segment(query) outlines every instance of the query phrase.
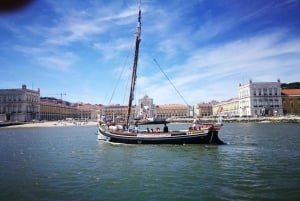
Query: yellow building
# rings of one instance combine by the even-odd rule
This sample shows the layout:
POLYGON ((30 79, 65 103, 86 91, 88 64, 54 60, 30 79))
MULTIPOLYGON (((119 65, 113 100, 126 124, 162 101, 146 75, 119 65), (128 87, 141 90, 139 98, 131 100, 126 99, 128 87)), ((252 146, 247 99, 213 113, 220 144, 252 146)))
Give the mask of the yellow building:
POLYGON ((41 97, 40 102, 40 120, 61 120, 69 118, 77 118, 78 114, 78 112, 77 108, 73 107, 70 103, 62 101, 58 99, 45 97, 41 97))
POLYGON ((283 109, 284 114, 288 114, 299 115, 300 113, 300 89, 282 89, 281 91, 282 95, 283 109))
POLYGON ((234 98, 224 101, 220 102, 217 104, 213 105, 213 115, 216 116, 222 116, 235 117, 239 116, 239 100, 238 98, 234 98))
POLYGON ((159 118, 163 118, 180 117, 185 117, 189 116, 188 113, 188 107, 184 105, 180 104, 164 104, 162 105, 158 105, 156 108, 156 117, 159 118))
MULTIPOLYGON (((110 105, 108 106, 104 106, 101 110, 101 115, 103 118, 104 116, 106 121, 112 121, 125 122, 128 112, 128 106, 118 105, 110 105)), ((136 118, 134 117, 135 111, 135 106, 133 106, 131 110, 131 119, 136 118)))
MULTIPOLYGON (((161 105, 157 105, 154 109, 153 107, 151 112, 155 116, 150 116, 149 118, 155 117, 158 118, 182 117, 187 117, 188 115, 188 107, 184 105, 180 104, 165 104, 161 105)), ((101 110, 101 116, 106 118, 106 121, 110 121, 114 120, 120 122, 125 121, 128 111, 128 106, 118 105, 110 105, 108 106, 104 106, 101 110)), ((133 106, 131 111, 131 117, 132 119, 137 117, 137 112, 139 111, 136 111, 137 107, 133 106)))
POLYGON ((77 108, 78 112, 78 118, 81 119, 87 120, 88 119, 95 120, 99 120, 100 118, 101 108, 102 110, 103 106, 104 105, 98 104, 93 105, 88 103, 89 104, 80 103, 82 104, 77 103, 77 104, 72 105, 77 108))

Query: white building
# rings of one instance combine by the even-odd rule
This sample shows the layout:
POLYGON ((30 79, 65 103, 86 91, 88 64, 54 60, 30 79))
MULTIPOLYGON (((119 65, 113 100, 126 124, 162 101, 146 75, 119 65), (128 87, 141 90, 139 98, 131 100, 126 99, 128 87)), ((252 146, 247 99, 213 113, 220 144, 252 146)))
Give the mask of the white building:
POLYGON ((37 91, 33 90, 27 89, 26 85, 22 85, 22 89, 0 89, 0 121, 12 121, 16 122, 17 121, 22 122, 27 121, 31 121, 35 119, 39 119, 40 107, 39 103, 40 101, 40 90, 38 89, 37 91))
POLYGON ((281 84, 279 78, 276 82, 254 82, 253 83, 251 79, 246 85, 239 84, 239 116, 265 116, 282 115, 283 113, 281 94, 281 84))

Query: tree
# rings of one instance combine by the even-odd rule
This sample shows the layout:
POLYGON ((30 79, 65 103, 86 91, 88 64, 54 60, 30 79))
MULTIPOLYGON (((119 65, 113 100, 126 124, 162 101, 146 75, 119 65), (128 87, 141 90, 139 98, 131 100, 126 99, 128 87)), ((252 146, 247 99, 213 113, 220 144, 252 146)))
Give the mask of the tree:
POLYGON ((300 89, 300 82, 294 82, 290 83, 282 83, 281 86, 282 89, 300 89))

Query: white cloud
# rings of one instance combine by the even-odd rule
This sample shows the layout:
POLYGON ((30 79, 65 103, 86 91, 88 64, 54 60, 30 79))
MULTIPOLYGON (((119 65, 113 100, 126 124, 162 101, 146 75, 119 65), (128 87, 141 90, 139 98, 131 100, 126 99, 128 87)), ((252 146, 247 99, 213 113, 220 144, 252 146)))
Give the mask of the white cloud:
MULTIPOLYGON (((263 35, 260 35, 229 42, 217 46, 200 48, 192 52, 182 65, 171 66, 172 75, 171 80, 179 90, 186 97, 188 102, 196 103, 204 100, 207 101, 214 99, 229 99, 237 96, 237 87, 239 83, 252 79, 257 82, 262 81, 276 81, 277 78, 286 79, 286 71, 289 70, 293 73, 288 77, 296 81, 299 77, 300 72, 298 65, 300 62, 300 38, 288 38, 285 32, 277 32, 263 35)), ((170 84, 161 81, 164 77, 156 75, 149 77, 142 77, 140 80, 143 88, 147 89, 148 95, 153 97, 156 101, 161 103, 178 100, 182 102, 170 84), (151 87, 145 86, 152 83, 151 87)))
POLYGON ((36 59, 41 63, 39 64, 46 66, 46 67, 54 70, 65 71, 69 71, 72 66, 72 65, 76 59, 76 55, 75 57, 74 54, 70 52, 65 52, 67 53, 59 54, 60 55, 54 54, 50 54, 38 56, 36 59))
POLYGON ((62 16, 60 20, 50 28, 46 27, 42 27, 47 34, 45 37, 45 43, 55 45, 66 45, 73 42, 77 42, 82 41, 91 40, 90 36, 98 36, 102 34, 107 34, 113 32, 115 28, 122 25, 126 25, 133 22, 133 18, 130 18, 134 15, 138 15, 136 9, 132 7, 128 7, 128 8, 117 13, 111 8, 110 12, 106 11, 102 13, 101 10, 99 11, 92 8, 87 12, 70 11, 62 16))
POLYGON ((19 52, 32 58, 34 62, 38 62, 40 66, 43 66, 49 69, 51 69, 57 71, 67 71, 71 68, 73 63, 77 60, 77 56, 76 56, 71 52, 58 50, 54 48, 38 47, 37 47, 16 46, 15 45, 14 49, 19 52))
POLYGON ((128 52, 129 50, 132 56, 132 50, 134 46, 132 40, 128 40, 124 38, 122 39, 118 39, 110 41, 106 41, 101 43, 99 42, 94 43, 93 46, 95 49, 100 50, 101 53, 103 57, 103 59, 108 60, 116 58, 123 58, 119 56, 122 55, 128 55, 128 52))

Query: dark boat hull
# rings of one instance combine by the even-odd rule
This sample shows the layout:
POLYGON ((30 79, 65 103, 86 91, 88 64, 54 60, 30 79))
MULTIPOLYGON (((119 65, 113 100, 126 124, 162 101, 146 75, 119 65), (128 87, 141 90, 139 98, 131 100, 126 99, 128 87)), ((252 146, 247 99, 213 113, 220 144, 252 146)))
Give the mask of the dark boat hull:
POLYGON ((186 135, 182 134, 166 137, 139 137, 137 136, 119 135, 108 132, 104 130, 99 129, 98 131, 100 135, 105 136, 103 137, 98 139, 116 143, 133 144, 213 144, 220 145, 225 143, 223 141, 219 139, 217 130, 211 130, 207 133, 203 134, 191 135, 186 135))

